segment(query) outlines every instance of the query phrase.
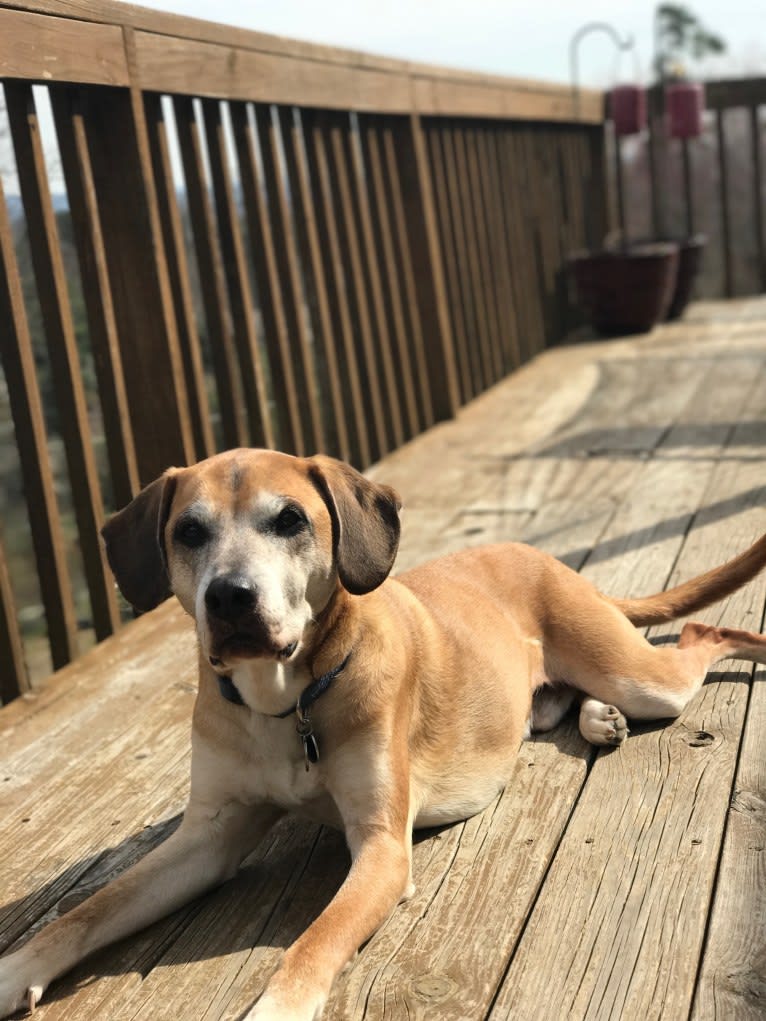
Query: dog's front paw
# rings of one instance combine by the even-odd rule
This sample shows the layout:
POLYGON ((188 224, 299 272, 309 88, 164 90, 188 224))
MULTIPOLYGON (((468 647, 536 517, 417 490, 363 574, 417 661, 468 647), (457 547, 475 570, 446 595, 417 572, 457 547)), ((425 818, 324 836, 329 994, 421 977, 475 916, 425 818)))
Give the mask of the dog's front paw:
POLYGON ((605 704, 598 700, 591 698, 585 698, 582 702, 579 719, 579 728, 581 733, 586 740, 595 745, 618 746, 624 742, 628 734, 627 722, 624 716, 617 707, 605 704))
POLYGON ((33 1010, 42 997, 44 989, 43 984, 37 981, 22 953, 18 952, 0 959, 0 1018, 5 1018, 23 1009, 33 1010))
POLYGON ((319 1021, 326 999, 323 994, 302 989, 294 988, 284 991, 272 987, 271 982, 257 1003, 241 1021, 319 1021))

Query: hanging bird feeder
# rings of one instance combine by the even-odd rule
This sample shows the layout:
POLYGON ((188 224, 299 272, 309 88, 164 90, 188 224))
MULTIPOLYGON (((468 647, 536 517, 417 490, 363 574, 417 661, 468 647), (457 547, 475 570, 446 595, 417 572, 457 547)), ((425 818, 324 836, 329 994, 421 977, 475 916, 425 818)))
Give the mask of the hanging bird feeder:
POLYGON ((704 88, 701 82, 690 82, 684 81, 670 83, 665 86, 665 106, 668 118, 668 126, 670 137, 678 139, 689 139, 699 137, 702 132, 702 119, 704 108, 704 88))
POLYGON ((647 127, 647 98, 646 89, 642 86, 634 84, 623 84, 612 88, 610 94, 610 111, 614 126, 615 134, 620 137, 638 134, 647 127))

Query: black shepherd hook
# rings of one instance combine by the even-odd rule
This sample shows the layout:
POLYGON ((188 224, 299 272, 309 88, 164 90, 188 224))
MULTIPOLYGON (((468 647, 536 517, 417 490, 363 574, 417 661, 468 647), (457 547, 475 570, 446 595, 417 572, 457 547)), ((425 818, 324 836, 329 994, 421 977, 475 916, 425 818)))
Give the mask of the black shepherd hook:
POLYGON ((605 32, 611 38, 618 50, 623 52, 634 48, 634 38, 627 34, 623 40, 614 27, 606 22, 597 21, 584 24, 572 37, 569 48, 570 62, 570 74, 574 95, 574 106, 575 118, 579 120, 580 110, 580 100, 578 54, 578 47, 584 36, 595 31, 605 32))

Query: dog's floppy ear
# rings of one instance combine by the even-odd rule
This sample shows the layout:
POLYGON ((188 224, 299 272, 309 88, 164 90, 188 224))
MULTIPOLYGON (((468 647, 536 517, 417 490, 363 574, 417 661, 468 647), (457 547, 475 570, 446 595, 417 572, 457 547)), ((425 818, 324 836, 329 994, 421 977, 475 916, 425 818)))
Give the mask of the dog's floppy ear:
POLYGON ((322 455, 309 458, 311 479, 325 500, 332 520, 333 541, 339 578, 344 587, 353 594, 363 594, 372 591, 384 581, 392 568, 398 547, 400 532, 399 511, 402 505, 399 496, 392 488, 372 482, 344 462, 322 455))
POLYGON ((175 489, 175 469, 169 469, 162 476, 147 486, 123 509, 111 517, 102 529, 108 561, 121 591, 129 603, 138 611, 144 612, 154 608, 171 594, 167 569, 163 535, 175 489))

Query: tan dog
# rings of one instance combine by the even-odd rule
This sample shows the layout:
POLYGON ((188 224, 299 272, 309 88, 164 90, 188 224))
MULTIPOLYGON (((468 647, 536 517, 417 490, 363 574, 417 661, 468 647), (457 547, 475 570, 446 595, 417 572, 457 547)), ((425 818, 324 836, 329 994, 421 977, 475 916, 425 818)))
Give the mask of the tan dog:
MULTIPOLYGON (((411 829, 464 818, 484 808, 503 787, 532 710, 533 692, 545 685, 566 684, 583 693, 580 728, 592 743, 617 744, 626 736, 625 718, 652 719, 679 715, 714 663, 728 656, 766 662, 766 638, 745 632, 687 623, 677 648, 652 647, 633 626, 668 620, 718 600, 753 576, 766 563, 766 536, 732 562, 660 596, 613 602, 557 560, 525 545, 507 544, 452 554, 387 581, 399 540, 398 496, 343 464, 324 457, 301 459, 257 449, 224 453, 190 468, 170 469, 108 523, 104 532, 109 559, 124 595, 139 609, 149 610, 172 591, 196 622, 199 639, 200 687, 194 711, 191 795, 180 829, 142 861, 0 962, 0 1016, 39 999, 47 985, 88 953, 153 921, 231 876, 278 817, 288 809, 343 828, 354 861, 347 878, 327 908, 289 950, 248 1019, 317 1019, 337 973, 411 888, 411 829)), ((548 726, 558 722, 569 695, 540 708, 548 726)))

